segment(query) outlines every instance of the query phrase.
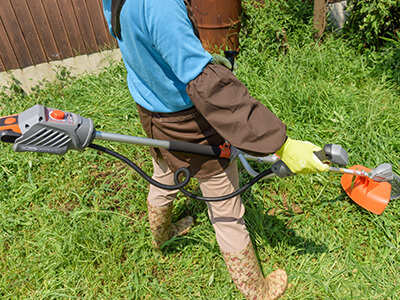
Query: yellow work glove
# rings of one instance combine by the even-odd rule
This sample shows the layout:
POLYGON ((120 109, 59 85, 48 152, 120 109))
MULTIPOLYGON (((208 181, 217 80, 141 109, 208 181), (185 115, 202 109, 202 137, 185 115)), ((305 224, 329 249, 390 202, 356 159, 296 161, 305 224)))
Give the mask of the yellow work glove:
MULTIPOLYGON (((212 54, 213 62, 217 64, 222 65, 229 69, 230 70, 232 70, 232 65, 230 61, 225 57, 219 54, 212 54)), ((236 70, 238 66, 237 65, 236 60, 234 63, 233 69, 232 73, 236 75, 236 70)))
POLYGON ((314 153, 321 150, 321 148, 309 142, 294 140, 287 138, 287 139, 283 146, 276 153, 292 172, 296 174, 309 174, 327 171, 329 170, 329 166, 323 163, 318 159, 314 153))

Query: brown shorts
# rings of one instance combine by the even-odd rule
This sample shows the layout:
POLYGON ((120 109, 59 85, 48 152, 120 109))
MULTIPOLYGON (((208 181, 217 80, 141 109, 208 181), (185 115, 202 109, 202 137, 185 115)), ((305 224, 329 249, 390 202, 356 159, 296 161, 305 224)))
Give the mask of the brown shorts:
MULTIPOLYGON (((175 140, 185 142, 200 144, 217 146, 222 145, 225 141, 210 125, 198 111, 195 107, 190 108, 182 111, 171 113, 157 113, 149 111, 137 104, 140 119, 144 130, 149 138, 161 140, 175 140)), ((151 148, 151 155, 157 161, 158 156, 162 156, 168 166, 173 172, 182 167, 189 168, 192 176, 196 178, 207 178, 220 173, 229 166, 229 159, 223 158, 215 158, 206 156, 177 152, 170 151, 160 148, 151 148)))

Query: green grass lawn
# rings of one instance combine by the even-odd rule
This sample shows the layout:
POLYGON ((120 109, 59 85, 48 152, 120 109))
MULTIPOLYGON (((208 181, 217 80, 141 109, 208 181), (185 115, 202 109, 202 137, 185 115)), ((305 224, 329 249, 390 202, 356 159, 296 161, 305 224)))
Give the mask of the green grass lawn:
MULTIPOLYGON (((190 213, 197 223, 187 236, 172 240, 159 252, 152 248, 147 215, 146 198, 148 183, 127 166, 111 157, 91 149, 80 152, 70 152, 62 156, 39 153, 14 153, 11 144, 1 143, 0 152, 0 299, 243 299, 227 273, 204 203, 179 195, 176 203, 174 219, 190 213)), ((349 166, 359 164, 372 168, 384 162, 391 163, 396 173, 400 170, 399 86, 384 61, 356 53, 342 37, 328 37, 319 45, 312 40, 307 21, 287 32, 289 48, 284 55, 269 35, 282 25, 293 24, 286 19, 270 23, 274 16, 274 7, 265 10, 246 7, 250 21, 244 25, 237 74, 255 98, 262 102, 287 124, 289 137, 296 139, 307 140, 321 146, 327 143, 341 144, 349 153, 349 166)), ((391 201, 382 215, 377 216, 357 206, 341 189, 339 174, 325 173, 283 179, 275 178, 258 183, 242 195, 246 209, 246 221, 265 275, 279 267, 287 270, 291 286, 282 299, 400 299, 400 201, 391 201)), ((57 82, 45 82, 30 95, 22 95, 15 86, 0 96, 0 115, 16 114, 36 104, 69 111, 94 119, 96 130, 144 137, 134 103, 126 86, 126 72, 122 63, 115 63, 97 76, 70 77, 65 69, 60 68, 57 82)), ((149 149, 145 147, 98 141, 97 143, 110 148, 130 158, 150 175, 152 171, 149 149)), ((247 182, 251 177, 241 168, 241 183, 247 182)), ((190 190, 198 192, 197 184, 194 180, 190 185, 190 190)), ((296 17, 306 19, 298 10, 296 17)), ((253 166, 261 170, 266 166, 253 166)))

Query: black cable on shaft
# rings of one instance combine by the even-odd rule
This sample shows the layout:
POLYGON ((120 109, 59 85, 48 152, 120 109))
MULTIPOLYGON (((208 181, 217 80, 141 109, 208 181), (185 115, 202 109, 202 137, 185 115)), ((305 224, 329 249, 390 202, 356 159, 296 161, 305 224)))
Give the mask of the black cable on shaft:
MULTIPOLYGON (((217 197, 205 197, 196 195, 191 193, 183 188, 180 188, 180 191, 185 194, 185 195, 197 200, 206 201, 222 201, 227 200, 236 196, 244 192, 258 181, 265 177, 266 176, 272 174, 273 172, 271 168, 268 169, 260 173, 243 186, 237 190, 229 194, 223 196, 217 197)), ((179 173, 180 169, 178 169, 174 175, 175 183, 179 182, 178 177, 179 179, 179 173)))
POLYGON ((236 196, 244 192, 258 181, 267 176, 273 173, 272 169, 270 168, 260 173, 252 179, 242 187, 235 191, 229 194, 223 196, 217 197, 204 197, 196 195, 184 189, 185 186, 189 183, 191 176, 190 172, 188 168, 181 168, 176 171, 174 175, 174 178, 176 185, 166 185, 154 180, 149 176, 133 162, 124 156, 112 150, 96 144, 90 143, 88 147, 105 153, 110 155, 118 159, 127 164, 137 172, 141 176, 151 184, 159 188, 169 190, 174 190, 178 189, 187 196, 197 200, 206 201, 222 201, 227 200, 236 196), (181 173, 185 178, 180 184, 179 177, 181 173))
POLYGON ((170 190, 174 190, 182 188, 187 185, 190 180, 191 176, 189 169, 185 168, 179 169, 180 173, 184 173, 185 179, 181 183, 174 185, 166 185, 154 180, 149 176, 133 162, 124 156, 112 150, 96 144, 91 143, 87 146, 110 155, 118 159, 127 164, 137 172, 141 176, 151 184, 159 188, 170 190))

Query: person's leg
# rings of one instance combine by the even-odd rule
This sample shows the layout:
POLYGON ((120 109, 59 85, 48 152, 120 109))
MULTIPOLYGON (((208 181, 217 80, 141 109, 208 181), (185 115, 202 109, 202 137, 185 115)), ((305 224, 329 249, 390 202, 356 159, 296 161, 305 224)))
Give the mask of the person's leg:
MULTIPOLYGON (((208 209, 208 214, 215 231, 217 240, 222 251, 227 252, 235 252, 244 249, 250 241, 250 237, 244 222, 244 217, 245 209, 240 196, 237 196, 228 200, 215 202, 211 201, 206 202, 208 209)), ((198 180, 203 196, 208 197, 213 197, 225 195, 231 193, 239 188, 239 182, 237 165, 234 161, 224 172, 206 179, 198 179, 198 180)))
MULTIPOLYGON (((230 275, 232 279, 238 288, 247 299, 275 299, 281 295, 285 290, 287 286, 287 275, 285 271, 281 270, 276 270, 264 279, 248 232, 243 218, 245 209, 240 196, 238 196, 228 200, 215 202, 207 202, 208 212, 211 222, 215 230, 216 236, 218 242, 230 275)), ((234 162, 222 173, 207 179, 198 179, 204 197, 213 197, 225 195, 231 193, 239 188, 239 181, 237 164, 234 162)))
MULTIPOLYGON (((177 194, 178 190, 171 191, 159 188, 151 184, 148 195, 148 214, 150 226, 154 239, 153 244, 156 248, 160 248, 161 245, 176 235, 181 235, 186 234, 193 222, 193 218, 189 216, 186 217, 174 224, 171 223, 172 218, 173 202, 177 194)), ((154 173, 152 178, 161 183, 168 185, 174 185, 174 175, 163 159, 159 159, 157 164, 153 159, 154 173)))

